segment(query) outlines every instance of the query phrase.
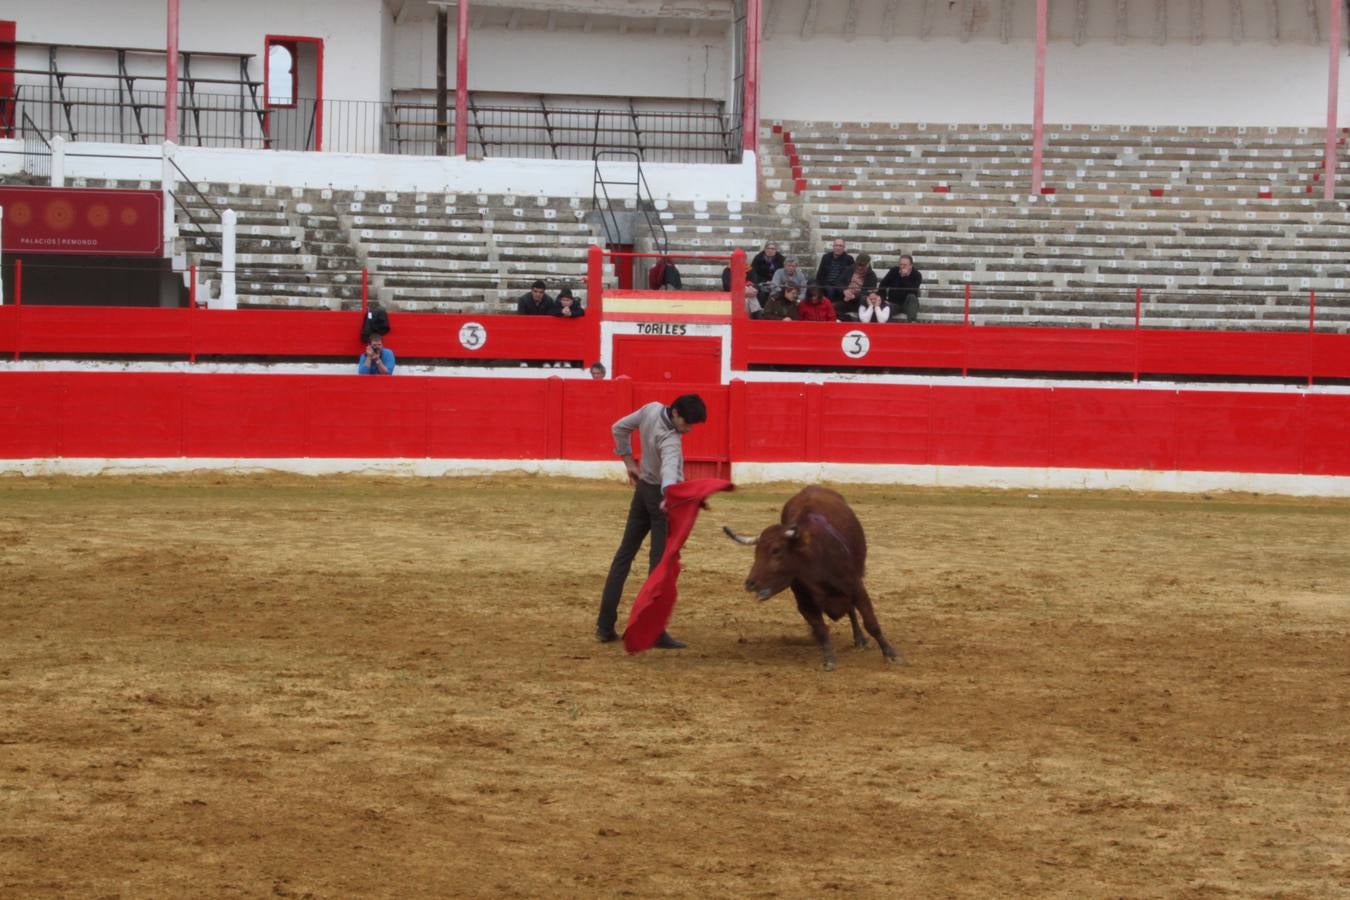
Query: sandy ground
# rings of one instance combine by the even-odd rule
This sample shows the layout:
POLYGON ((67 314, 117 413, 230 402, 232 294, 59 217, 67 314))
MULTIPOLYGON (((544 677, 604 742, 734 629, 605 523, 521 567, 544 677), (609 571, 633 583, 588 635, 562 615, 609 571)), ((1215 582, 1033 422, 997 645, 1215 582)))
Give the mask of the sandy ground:
POLYGON ((713 498, 685 551, 681 598, 671 629, 692 648, 632 656, 592 640, 596 599, 629 499, 622 484, 534 479, 424 480, 188 477, 156 479, 0 479, 0 571, 9 587, 0 603, 0 894, 6 897, 467 896, 1350 897, 1350 503, 1246 496, 1185 497, 845 488, 870 535, 870 585, 883 628, 910 664, 888 667, 877 650, 851 650, 845 622, 834 627, 840 669, 828 674, 788 594, 759 604, 740 589, 752 552, 723 538, 721 523, 751 534, 774 519, 793 486, 759 487, 713 498))

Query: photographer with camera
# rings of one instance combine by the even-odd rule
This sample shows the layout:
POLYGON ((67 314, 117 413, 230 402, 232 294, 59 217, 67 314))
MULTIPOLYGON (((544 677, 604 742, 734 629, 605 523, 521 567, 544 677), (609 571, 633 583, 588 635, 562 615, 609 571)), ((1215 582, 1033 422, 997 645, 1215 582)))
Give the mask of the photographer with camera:
POLYGON ((395 367, 395 356, 391 349, 383 347, 382 338, 379 334, 372 334, 366 350, 358 361, 358 374, 367 375, 392 375, 395 367))

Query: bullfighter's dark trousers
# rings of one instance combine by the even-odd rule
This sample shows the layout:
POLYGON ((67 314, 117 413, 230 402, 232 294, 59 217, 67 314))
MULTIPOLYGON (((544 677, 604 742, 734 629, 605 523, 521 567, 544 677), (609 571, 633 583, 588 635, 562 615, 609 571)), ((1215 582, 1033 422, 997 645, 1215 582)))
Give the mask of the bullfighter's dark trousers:
POLYGON ((663 555, 667 533, 667 520, 665 512, 660 509, 662 494, 659 486, 640 480, 634 492, 622 540, 612 562, 603 590, 596 630, 605 631, 613 630, 617 620, 618 608, 631 565, 647 535, 651 534, 649 570, 654 569, 663 555))

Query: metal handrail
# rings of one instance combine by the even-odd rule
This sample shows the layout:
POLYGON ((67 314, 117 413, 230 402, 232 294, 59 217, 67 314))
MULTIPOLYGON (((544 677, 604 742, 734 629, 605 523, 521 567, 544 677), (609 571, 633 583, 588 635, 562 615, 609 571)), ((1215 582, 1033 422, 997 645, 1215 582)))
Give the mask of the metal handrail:
MULTIPOLYGON (((187 217, 189 223, 194 226, 199 236, 205 239, 219 253, 223 254, 223 246, 221 241, 213 237, 181 199, 178 192, 171 192, 171 196, 175 204, 187 217)), ((166 158, 192 190, 202 201, 223 227, 223 216, 219 209, 200 190, 195 183, 171 156, 166 158)))
POLYGON ((640 152, 635 150, 617 150, 604 149, 593 152, 594 167, 592 209, 600 212, 607 236, 611 243, 616 243, 619 231, 608 190, 609 184, 634 187, 638 209, 642 212, 655 247, 662 253, 668 252, 668 236, 659 216, 655 216, 654 198, 642 170, 640 152), (635 181, 617 181, 605 178, 601 170, 602 157, 630 157, 635 165, 635 181), (604 195, 604 207, 599 206, 600 194, 604 195))
POLYGON ((23 120, 23 128, 25 132, 30 132, 36 135, 37 137, 47 149, 50 154, 51 150, 51 144, 33 119, 32 119, 25 110, 22 114, 23 120))

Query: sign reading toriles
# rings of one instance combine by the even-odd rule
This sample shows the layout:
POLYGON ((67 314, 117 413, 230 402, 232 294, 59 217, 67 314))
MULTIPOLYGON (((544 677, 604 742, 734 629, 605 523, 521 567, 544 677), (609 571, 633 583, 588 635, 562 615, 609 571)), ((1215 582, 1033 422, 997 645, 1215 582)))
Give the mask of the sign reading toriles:
POLYGON ((28 253, 114 256, 160 256, 162 251, 162 195, 155 191, 2 186, 0 190, 0 205, 3 209, 3 244, 0 249, 8 253, 28 253))
POLYGON ((637 326, 638 333, 646 335, 670 335, 679 336, 688 334, 688 326, 683 323, 655 322, 640 322, 637 326))

